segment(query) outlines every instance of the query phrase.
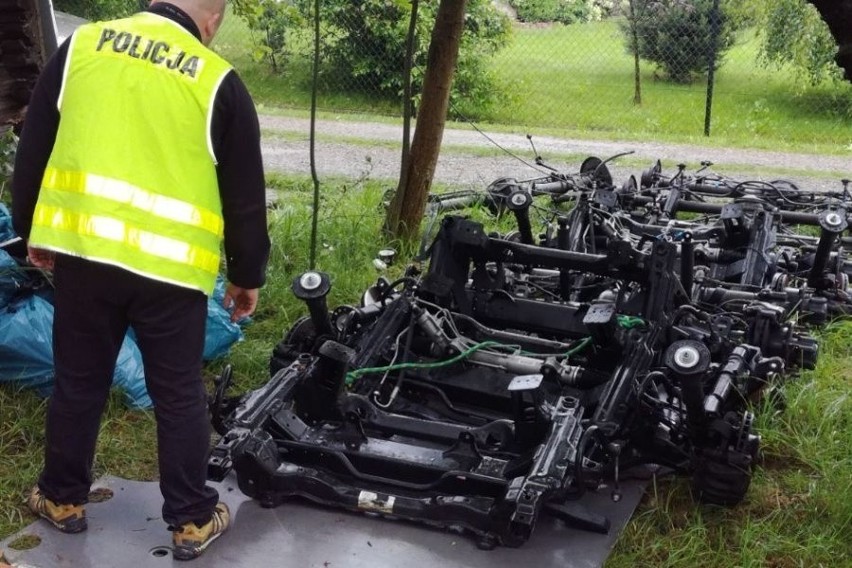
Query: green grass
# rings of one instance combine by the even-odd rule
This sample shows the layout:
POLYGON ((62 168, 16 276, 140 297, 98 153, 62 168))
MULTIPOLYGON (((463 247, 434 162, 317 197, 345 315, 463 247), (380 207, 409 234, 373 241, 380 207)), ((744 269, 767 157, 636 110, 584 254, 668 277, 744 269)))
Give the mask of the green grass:
MULTIPOLYGON (((758 42, 753 32, 743 32, 736 46, 727 53, 716 80, 711 138, 703 136, 706 78, 689 85, 677 85, 657 78, 653 65, 642 62, 643 105, 633 106, 633 60, 626 52, 615 20, 567 26, 533 27, 515 26, 513 42, 494 57, 490 67, 506 99, 477 120, 493 129, 522 126, 540 133, 569 137, 647 140, 839 154, 852 153, 852 85, 845 84, 808 88, 799 87, 791 69, 769 70, 757 65, 758 42)), ((310 108, 310 41, 305 37, 293 38, 293 56, 282 71, 274 75, 265 64, 255 62, 250 55, 251 34, 239 17, 228 17, 214 45, 235 64, 257 102, 265 107, 310 108)), ((319 108, 329 112, 351 112, 369 115, 400 115, 400 103, 372 99, 357 92, 336 92, 327 86, 319 87, 319 108)))
MULTIPOLYGON (((616 21, 606 21, 580 25, 539 28, 517 28, 515 41, 494 60, 493 68, 502 84, 509 85, 516 95, 489 118, 494 122, 549 126, 560 124, 572 129, 595 131, 605 136, 634 139, 653 137, 659 140, 703 142, 706 79, 685 86, 657 79, 652 65, 642 62, 642 106, 633 106, 633 59, 625 52, 616 21)), ((743 33, 737 45, 727 54, 717 75, 713 109, 712 140, 714 144, 780 149, 791 148, 816 151, 827 146, 847 146, 852 144, 852 89, 849 85, 811 90, 798 96, 790 70, 773 71, 760 68, 755 63, 758 45, 752 33, 743 33)))
POLYGON ((788 407, 784 413, 775 413, 769 408, 757 409, 757 430, 762 436, 762 459, 745 502, 732 509, 697 505, 690 499, 686 480, 667 480, 652 486, 618 543, 606 567, 615 568, 642 566, 665 567, 790 567, 849 566, 848 559, 852 557, 852 541, 847 537, 852 523, 852 459, 849 452, 852 442, 852 400, 849 393, 849 382, 852 377, 849 361, 852 356, 852 322, 837 322, 820 333, 820 359, 818 367, 785 385, 788 407))
MULTIPOLYGON (((777 415, 768 408, 758 409, 758 430, 763 437, 763 457, 746 501, 734 509, 700 506, 691 500, 685 480, 664 478, 653 483, 606 564, 608 568, 661 567, 797 567, 840 566, 852 556, 852 541, 848 538, 852 516, 852 404, 848 387, 852 372, 852 321, 832 324, 820 334, 821 355, 818 368, 786 383, 788 410, 777 415)), ((290 293, 291 280, 307 267, 312 185, 307 179, 278 176, 270 179, 270 185, 282 193, 281 205, 268 216, 273 245, 268 276, 253 323, 246 328, 246 340, 234 346, 228 358, 209 365, 205 373, 211 378, 228 362, 235 366, 235 393, 256 387, 266 382, 268 357, 285 329, 307 310, 290 293)), ((382 237, 380 205, 386 187, 369 180, 329 180, 323 184, 324 202, 319 226, 320 244, 316 267, 332 274, 333 285, 329 306, 355 302, 378 275, 371 262, 379 248, 401 246, 382 237)), ((28 392, 17 391, 0 384, 0 538, 5 538, 34 520, 23 505, 24 496, 35 480, 42 462, 44 402, 28 392)), ((142 480, 156 479, 155 427, 152 412, 126 410, 118 393, 110 398, 100 437, 94 475, 113 475, 142 480)), ((402 268, 398 263, 389 276, 396 277, 402 268)), ((402 257, 410 257, 411 249, 402 250, 402 257)))
MULTIPOLYGON (((45 401, 28 391, 17 391, 4 382, 0 387, 0 538, 4 538, 35 520, 24 505, 27 494, 34 484, 43 463, 45 401)), ((154 480, 157 474, 154 412, 128 410, 123 403, 123 395, 116 391, 111 394, 102 424, 94 470, 95 477, 109 474, 142 480, 154 480)))
MULTIPOLYGON (((303 32, 294 33, 289 40, 290 55, 278 71, 274 73, 269 64, 256 60, 253 56, 252 32, 241 18, 229 13, 225 18, 212 46, 232 64, 247 85, 256 103, 267 106, 300 109, 311 108, 312 57, 312 39, 303 32)), ((393 102, 377 100, 356 92, 340 92, 326 85, 320 85, 318 92, 318 107, 328 110, 340 110, 349 112, 366 111, 370 114, 396 115, 401 113, 401 104, 393 102)))
MULTIPOLYGON (((280 207, 270 213, 269 222, 272 245, 267 284, 263 289, 255 321, 247 331, 245 341, 235 346, 230 358, 238 385, 242 380, 252 381, 266 377, 268 360, 273 346, 293 321, 306 313, 304 305, 290 292, 293 278, 309 266, 310 223, 312 192, 311 180, 274 176, 267 179, 268 185, 283 194, 280 207)), ((324 182, 317 243, 316 267, 332 276, 332 290, 327 301, 330 307, 346 303, 356 303, 365 289, 373 283, 378 275, 372 262, 381 248, 396 248, 406 257, 404 248, 400 243, 388 241, 382 234, 381 198, 388 187, 373 181, 336 181, 324 182)), ((391 276, 398 275, 400 267, 396 266, 391 276)))

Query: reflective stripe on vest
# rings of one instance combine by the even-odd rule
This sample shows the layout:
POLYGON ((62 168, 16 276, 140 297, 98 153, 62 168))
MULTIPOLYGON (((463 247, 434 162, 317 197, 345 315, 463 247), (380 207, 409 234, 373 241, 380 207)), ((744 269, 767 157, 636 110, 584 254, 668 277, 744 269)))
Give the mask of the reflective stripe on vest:
POLYGON ((175 22, 149 12, 119 20, 86 24, 76 30, 70 43, 59 104, 60 120, 56 140, 44 174, 30 237, 32 245, 110 264, 159 280, 211 293, 220 267, 220 250, 224 227, 210 132, 213 102, 230 65, 175 22))
POLYGON ((84 237, 95 237, 119 243, 140 252, 189 266, 214 275, 218 274, 219 262, 218 251, 214 252, 174 239, 155 234, 138 227, 131 226, 116 219, 104 216, 81 214, 42 204, 34 214, 33 225, 71 233, 84 237))
POLYGON ((74 192, 102 198, 125 204, 165 219, 201 228, 219 237, 223 236, 223 222, 220 216, 207 209, 173 198, 151 192, 123 181, 81 172, 62 171, 49 166, 45 171, 42 187, 43 190, 57 190, 74 192))

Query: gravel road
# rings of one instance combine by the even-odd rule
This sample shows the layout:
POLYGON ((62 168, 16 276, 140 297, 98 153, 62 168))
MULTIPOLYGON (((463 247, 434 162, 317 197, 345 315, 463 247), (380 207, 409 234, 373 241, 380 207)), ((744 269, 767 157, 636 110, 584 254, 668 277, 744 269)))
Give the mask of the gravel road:
MULTIPOLYGON (((757 150, 730 149, 678 144, 663 144, 654 142, 577 140, 534 136, 533 141, 538 152, 548 164, 565 173, 576 172, 583 158, 592 155, 604 158, 631 150, 630 161, 647 160, 647 166, 624 166, 615 161, 609 167, 617 184, 660 159, 665 172, 675 172, 677 163, 685 163, 692 172, 705 160, 713 162, 715 171, 739 179, 777 179, 777 168, 796 170, 795 174, 784 174, 805 189, 841 189, 840 178, 852 178, 852 148, 846 154, 829 156, 757 150), (837 175, 827 176, 813 172, 832 172, 837 175), (571 155, 569 163, 559 162, 571 155)), ((318 176, 358 177, 366 172, 371 179, 385 179, 394 184, 399 175, 401 124, 374 123, 339 120, 322 120, 317 122, 316 154, 318 176)), ((483 188, 499 177, 512 177, 521 180, 539 177, 540 173, 508 154, 497 154, 495 143, 531 163, 533 154, 526 136, 517 134, 491 133, 482 134, 472 129, 446 129, 434 180, 462 187, 483 188)), ((262 144, 265 164, 268 171, 287 173, 310 174, 309 149, 309 121, 305 119, 262 115, 260 120, 264 135, 262 144)))

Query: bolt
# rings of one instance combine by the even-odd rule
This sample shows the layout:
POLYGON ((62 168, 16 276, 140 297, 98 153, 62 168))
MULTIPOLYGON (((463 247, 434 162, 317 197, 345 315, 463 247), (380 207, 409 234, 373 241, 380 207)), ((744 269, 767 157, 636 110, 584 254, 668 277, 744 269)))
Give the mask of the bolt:
POLYGON ((321 284, 322 280, 320 274, 316 272, 307 272, 301 276, 299 281, 302 288, 306 290, 314 290, 318 288, 321 284))
POLYGON ((691 346, 685 346, 676 350, 674 357, 675 362, 680 368, 690 369, 696 366, 700 360, 700 355, 697 349, 691 346))
POLYGON ((825 220, 826 224, 830 226, 839 226, 842 222, 842 218, 837 212, 832 212, 826 215, 825 220))

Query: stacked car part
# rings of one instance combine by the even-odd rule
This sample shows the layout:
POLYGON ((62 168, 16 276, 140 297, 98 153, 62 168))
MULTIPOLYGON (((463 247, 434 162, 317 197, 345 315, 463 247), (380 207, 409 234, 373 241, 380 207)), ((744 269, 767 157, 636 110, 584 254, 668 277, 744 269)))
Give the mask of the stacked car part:
POLYGON ((264 387, 240 397, 228 398, 229 372, 221 376, 212 405, 215 426, 222 436, 210 460, 210 477, 219 478, 235 469, 241 490, 270 507, 296 495, 321 503, 470 531, 482 547, 519 546, 529 538, 541 513, 553 514, 595 530, 607 530, 607 520, 571 506, 585 492, 609 484, 618 499, 618 480, 635 467, 651 463, 691 477, 695 495, 704 502, 734 505, 746 495, 759 445, 750 403, 773 392, 796 368, 814 368, 818 345, 802 324, 818 324, 849 310, 849 267, 844 250, 849 193, 808 194, 787 182, 735 182, 708 174, 663 176, 659 165, 617 187, 603 161, 590 157, 575 177, 556 174, 525 182, 502 178, 483 192, 462 192, 433 198, 430 208, 440 229, 428 249, 429 267, 423 274, 413 266, 396 282, 380 279, 356 305, 329 309, 325 300, 331 285, 327 274, 308 272, 295 279, 292 291, 307 304, 310 315, 295 323, 272 353, 272 378, 264 387), (501 235, 470 219, 445 213, 475 203, 484 203, 493 214, 514 216, 516 229, 501 235), (792 224, 814 226, 813 236, 796 232, 792 224), (677 218, 685 210, 694 218, 677 218))

